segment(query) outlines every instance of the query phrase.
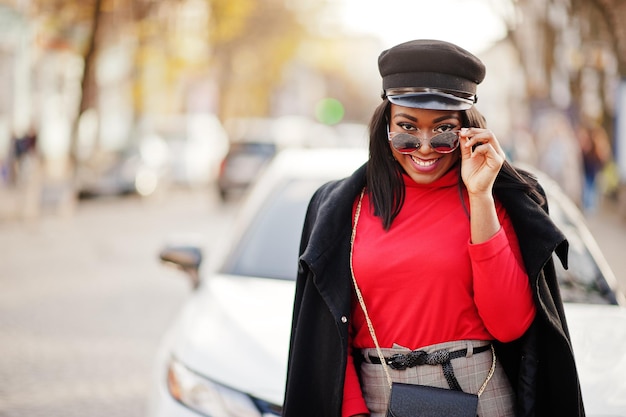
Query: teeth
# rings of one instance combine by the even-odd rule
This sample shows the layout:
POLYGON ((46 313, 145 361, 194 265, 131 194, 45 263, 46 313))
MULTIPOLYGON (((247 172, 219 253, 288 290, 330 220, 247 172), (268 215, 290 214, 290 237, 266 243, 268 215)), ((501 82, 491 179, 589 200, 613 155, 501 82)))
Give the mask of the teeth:
POLYGON ((438 159, 439 158, 429 160, 425 160, 419 159, 411 155, 412 160, 418 165, 420 166, 427 167, 433 165, 438 159))

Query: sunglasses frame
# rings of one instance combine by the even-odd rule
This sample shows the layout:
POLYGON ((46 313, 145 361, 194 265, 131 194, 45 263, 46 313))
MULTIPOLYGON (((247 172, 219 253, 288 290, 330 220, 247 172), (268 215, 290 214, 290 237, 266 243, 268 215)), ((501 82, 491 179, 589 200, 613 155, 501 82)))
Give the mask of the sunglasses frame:
POLYGON ((429 138, 424 139, 406 132, 391 132, 389 129, 389 125, 387 125, 387 137, 394 149, 403 154, 410 154, 418 150, 426 143, 436 152, 442 154, 448 154, 454 152, 459 147, 460 141, 459 137, 460 129, 456 129, 436 134, 429 138), (455 134, 456 140, 453 147, 449 150, 443 152, 432 146, 432 140, 443 135, 448 135, 451 133, 455 134), (410 151, 404 150, 400 150, 403 148, 398 148, 394 142, 394 139, 400 137, 408 137, 412 139, 406 140, 402 143, 416 144, 409 148, 405 147, 404 149, 411 149, 410 151))

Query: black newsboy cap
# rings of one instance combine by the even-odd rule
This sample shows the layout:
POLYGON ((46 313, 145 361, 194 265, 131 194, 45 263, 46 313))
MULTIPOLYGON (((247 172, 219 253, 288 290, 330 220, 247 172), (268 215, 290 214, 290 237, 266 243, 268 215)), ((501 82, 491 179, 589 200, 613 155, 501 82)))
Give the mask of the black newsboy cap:
POLYGON ((467 110, 477 101, 476 88, 485 78, 485 66, 478 58, 466 50, 454 44, 439 40, 421 39, 402 43, 382 52, 377 60, 383 83, 382 96, 388 98, 392 103, 408 107, 442 110, 467 110))

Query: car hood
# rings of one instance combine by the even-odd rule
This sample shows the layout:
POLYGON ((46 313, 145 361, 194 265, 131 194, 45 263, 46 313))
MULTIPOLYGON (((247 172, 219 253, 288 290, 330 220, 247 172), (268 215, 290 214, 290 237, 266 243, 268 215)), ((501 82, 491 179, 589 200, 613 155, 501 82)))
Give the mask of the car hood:
POLYGON ((294 288, 295 282, 273 279, 215 275, 206 280, 182 311, 171 339, 174 355, 192 370, 214 381, 275 404, 282 404, 285 385, 290 329, 292 318, 294 288))
POLYGON ((576 361, 582 388, 582 392, 587 416, 591 417, 620 416, 626 416, 626 308, 608 305, 597 305, 566 303, 565 308, 576 361))

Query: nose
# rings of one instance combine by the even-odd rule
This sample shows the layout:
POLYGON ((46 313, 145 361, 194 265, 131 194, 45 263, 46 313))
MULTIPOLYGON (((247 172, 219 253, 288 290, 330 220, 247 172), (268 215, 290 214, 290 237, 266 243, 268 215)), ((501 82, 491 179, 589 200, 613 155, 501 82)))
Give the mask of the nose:
POLYGON ((434 151, 431 147, 430 141, 430 137, 422 137, 424 136, 418 138, 420 146, 415 151, 415 152, 426 155, 434 151))

